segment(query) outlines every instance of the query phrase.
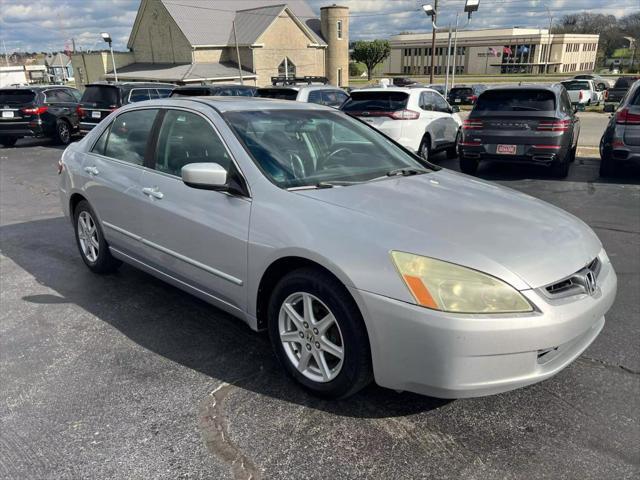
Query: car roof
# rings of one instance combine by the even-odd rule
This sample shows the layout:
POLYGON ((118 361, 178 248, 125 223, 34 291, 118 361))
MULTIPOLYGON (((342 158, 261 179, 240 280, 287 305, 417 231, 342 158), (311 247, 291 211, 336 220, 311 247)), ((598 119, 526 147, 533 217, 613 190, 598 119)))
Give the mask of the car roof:
POLYGON ((257 90, 297 90, 295 91, 308 90, 310 91, 315 90, 342 90, 341 88, 330 85, 293 85, 285 86, 280 85, 276 86, 269 86, 261 87, 257 90))
POLYGON ((256 89, 257 87, 249 85, 233 84, 211 84, 199 85, 196 84, 192 85, 183 85, 175 87, 174 90, 180 90, 196 88, 201 89, 206 89, 213 90, 221 88, 229 88, 252 89, 256 89))
POLYGON ((241 111, 270 110, 322 110, 336 112, 334 108, 324 106, 310 103, 255 97, 233 97, 205 96, 179 97, 170 97, 162 99, 145 101, 129 104, 128 108, 136 108, 140 106, 148 106, 155 105, 168 107, 171 106, 184 106, 193 102, 208 105, 220 112, 241 111))
POLYGON ((53 89, 57 88, 62 89, 66 88, 75 89, 75 87, 68 86, 64 85, 44 85, 38 84, 40 85, 34 85, 26 86, 22 85, 18 86, 11 86, 1 87, 0 89, 5 90, 38 90, 53 89))
POLYGON ((551 85, 535 84, 512 85, 500 86, 495 86, 490 88, 484 91, 489 91, 493 92, 503 90, 524 90, 522 91, 531 90, 544 90, 552 92, 555 92, 564 87, 559 83, 555 83, 551 85))
POLYGON ((435 89, 426 86, 414 87, 409 86, 405 87, 389 86, 391 87, 367 87, 355 90, 350 93, 365 92, 400 92, 410 94, 413 92, 419 92, 423 90, 433 91, 438 93, 435 89))
POLYGON ((167 88, 165 87, 175 88, 177 85, 167 83, 145 82, 95 82, 84 85, 87 87, 92 86, 99 86, 116 87, 114 88, 123 87, 128 87, 157 88, 167 88))

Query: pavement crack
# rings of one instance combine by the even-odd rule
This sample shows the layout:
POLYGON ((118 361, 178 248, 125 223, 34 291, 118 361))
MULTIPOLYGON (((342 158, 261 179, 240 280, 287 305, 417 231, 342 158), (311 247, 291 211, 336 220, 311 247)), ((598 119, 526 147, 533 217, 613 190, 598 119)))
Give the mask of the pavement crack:
MULTIPOLYGON (((238 388, 234 384, 224 382, 208 395, 200 411, 199 422, 207 448, 214 455, 231 466, 233 478, 237 480, 257 480, 261 478, 260 471, 252 461, 230 437, 223 407, 224 401, 234 388, 238 388)), ((251 377, 257 375, 252 373, 251 377)))
POLYGON ((626 366, 612 363, 586 356, 583 355, 577 360, 591 363, 595 363, 610 369, 620 370, 626 373, 634 375, 640 375, 640 370, 635 370, 626 366))

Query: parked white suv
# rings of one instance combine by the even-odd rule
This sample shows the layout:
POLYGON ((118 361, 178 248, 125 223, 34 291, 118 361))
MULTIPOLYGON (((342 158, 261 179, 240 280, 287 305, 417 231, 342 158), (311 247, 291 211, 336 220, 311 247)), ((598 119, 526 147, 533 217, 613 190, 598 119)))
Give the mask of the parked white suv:
POLYGON ((427 159, 435 152, 446 150, 448 158, 454 158, 457 154, 457 148, 462 122, 458 114, 458 107, 452 108, 441 94, 431 88, 406 88, 393 87, 389 88, 370 88, 352 91, 351 98, 340 108, 345 112, 366 122, 403 146, 427 159))
POLYGON ((345 102, 349 96, 342 88, 329 85, 286 85, 284 86, 272 86, 259 88, 256 93, 256 97, 296 101, 301 102, 318 104, 338 108, 345 102))

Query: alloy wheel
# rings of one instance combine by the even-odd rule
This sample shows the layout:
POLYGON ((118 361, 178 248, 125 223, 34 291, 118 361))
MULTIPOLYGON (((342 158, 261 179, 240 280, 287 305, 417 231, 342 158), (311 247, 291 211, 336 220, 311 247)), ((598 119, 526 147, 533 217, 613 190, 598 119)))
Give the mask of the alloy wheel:
POLYGON ((315 382, 324 383, 329 382, 338 376, 343 366, 344 358, 344 340, 338 324, 333 314, 323 302, 315 296, 305 292, 297 292, 288 296, 281 305, 278 320, 278 328, 279 336, 288 359, 297 370, 307 378, 315 382))
POLYGON ((99 253, 99 243, 97 229, 95 222, 91 215, 88 211, 83 211, 78 215, 77 233, 82 252, 86 259, 93 263, 97 261, 99 253))
POLYGON ((70 138, 70 131, 68 126, 66 122, 61 122, 58 127, 58 134, 60 139, 62 143, 68 143, 68 142, 70 138))

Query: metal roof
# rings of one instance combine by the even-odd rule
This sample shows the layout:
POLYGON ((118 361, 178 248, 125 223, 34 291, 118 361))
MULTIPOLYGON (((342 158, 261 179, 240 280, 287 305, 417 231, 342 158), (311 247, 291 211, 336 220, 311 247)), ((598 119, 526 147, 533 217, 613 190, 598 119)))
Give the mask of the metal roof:
MULTIPOLYGON (((237 43, 243 45, 250 45, 256 42, 262 34, 284 10, 287 7, 283 4, 259 8, 243 10, 237 12, 235 16, 235 22, 237 38, 237 43)), ((228 40, 228 44, 235 44, 233 29, 228 40)))
MULTIPOLYGON (((325 45, 320 32, 320 22, 308 4, 306 0, 287 0, 285 5, 282 1, 274 0, 244 0, 240 2, 236 0, 160 0, 192 46, 222 46, 233 45, 232 21, 237 19, 236 30, 241 23, 242 37, 248 38, 256 37, 255 33, 261 34, 271 23, 275 17, 273 13, 276 6, 287 7, 309 31, 318 44, 325 45), (255 27, 255 31, 248 30, 255 27), (242 10, 237 9, 242 5, 242 10)), ((241 33, 237 31, 239 38, 241 33)))
MULTIPOLYGON (((216 63, 162 64, 140 63, 133 63, 117 70, 118 78, 122 80, 128 80, 132 79, 139 80, 155 81, 178 82, 192 82, 204 80, 210 80, 233 79, 239 78, 239 72, 237 67, 230 64, 216 63)), ((256 74, 249 71, 243 70, 243 78, 256 78, 256 74)), ((110 79, 114 78, 113 73, 105 74, 105 78, 110 79)))

